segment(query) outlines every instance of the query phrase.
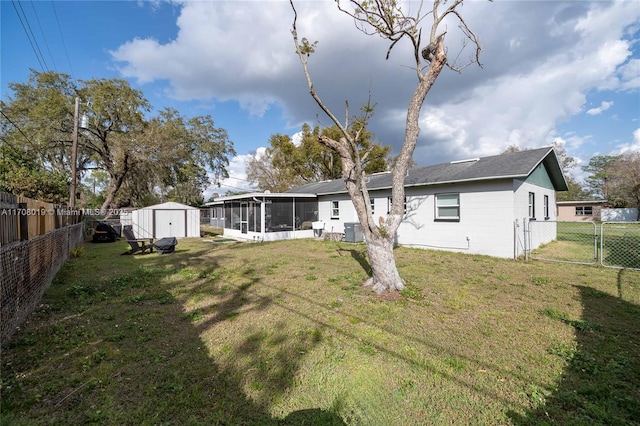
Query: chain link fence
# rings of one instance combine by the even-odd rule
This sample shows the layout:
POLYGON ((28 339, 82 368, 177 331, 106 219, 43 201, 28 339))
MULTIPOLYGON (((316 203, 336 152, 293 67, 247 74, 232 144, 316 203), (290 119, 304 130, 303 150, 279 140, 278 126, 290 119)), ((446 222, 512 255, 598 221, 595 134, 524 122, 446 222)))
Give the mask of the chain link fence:
POLYGON ((44 292, 64 262, 69 259, 71 250, 84 242, 83 222, 58 229, 28 240, 16 242, 0 247, 0 319, 0 344, 5 343, 38 305, 44 292))
POLYGON ((596 264, 598 260, 598 240, 597 225, 592 222, 570 222, 542 221, 529 221, 528 226, 529 255, 530 259, 585 264, 596 264), (543 245, 536 246, 535 241, 546 241, 543 245))
POLYGON ((600 253, 601 265, 610 267, 640 270, 640 222, 603 222, 601 225, 601 249, 600 253))
POLYGON ((577 222, 529 221, 526 226, 527 255, 528 259, 595 265, 599 263, 606 267, 632 269, 640 269, 640 222, 605 222, 598 224, 591 222, 577 222))

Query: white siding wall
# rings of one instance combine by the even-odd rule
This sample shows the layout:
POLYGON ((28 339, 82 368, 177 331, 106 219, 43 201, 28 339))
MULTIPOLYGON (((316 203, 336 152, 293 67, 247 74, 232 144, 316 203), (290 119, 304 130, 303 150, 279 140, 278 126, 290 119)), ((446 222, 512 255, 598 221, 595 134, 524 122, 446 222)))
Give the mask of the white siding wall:
POLYGON ((457 184, 438 187, 428 187, 421 189, 407 189, 408 204, 406 216, 398 231, 397 238, 398 244, 413 247, 454 251, 472 254, 480 254, 506 258, 512 258, 514 254, 513 199, 511 182, 457 184), (456 222, 443 222, 435 220, 436 194, 459 193, 460 220, 456 222))
POLYGON ((318 208, 318 220, 325 222, 324 232, 329 233, 333 232, 340 233, 344 233, 344 222, 358 222, 357 214, 348 194, 338 194, 340 195, 323 196, 319 197, 318 208), (336 219, 331 217, 332 215, 332 201, 339 201, 339 217, 336 219))
MULTIPOLYGON (((487 182, 467 183, 411 188, 406 189, 407 205, 407 213, 398 230, 396 240, 399 245, 429 249, 437 249, 507 258, 517 257, 523 253, 525 240, 523 220, 528 218, 529 192, 534 192, 535 199, 536 218, 540 221, 545 221, 544 211, 544 195, 549 196, 549 225, 556 219, 555 200, 555 191, 531 183, 509 180, 487 182), (456 222, 435 221, 435 194, 456 193, 460 194, 460 220, 456 222)), ((347 195, 319 197, 319 220, 326 222, 324 232, 344 232, 344 222, 358 222, 354 207, 347 195), (340 214, 339 219, 331 219, 331 201, 339 200, 340 214)), ((375 204, 374 217, 377 222, 380 217, 387 217, 389 191, 370 192, 375 204)), ((533 248, 556 238, 555 225, 544 237, 532 242, 533 248)))
MULTIPOLYGON (((397 243, 406 246, 433 249, 439 249, 508 258, 514 257, 514 240, 513 187, 510 180, 503 182, 459 184, 436 187, 406 188, 407 213, 397 232, 397 243), (435 222, 435 195, 439 193, 460 193, 460 222, 435 222)), ((325 221, 325 232, 344 232, 344 222, 358 222, 357 216, 353 205, 347 196, 320 196, 319 201, 319 220, 325 221), (340 219, 331 220, 331 203, 334 199, 340 201, 340 219)), ((388 210, 388 199, 391 191, 377 191, 369 193, 374 200, 374 218, 378 221, 380 217, 386 218, 388 210)))
POLYGON ((533 250, 541 245, 555 240, 557 236, 556 223, 556 204, 555 191, 551 189, 546 188, 526 182, 514 181, 514 190, 513 195, 515 216, 518 228, 518 255, 523 254, 525 238, 528 238, 529 248, 533 250), (535 222, 536 232, 530 235, 534 238, 524 235, 524 221, 532 219, 529 216, 529 192, 535 193, 535 222), (548 219, 545 218, 544 211, 544 197, 546 194, 549 199, 549 214, 548 219))

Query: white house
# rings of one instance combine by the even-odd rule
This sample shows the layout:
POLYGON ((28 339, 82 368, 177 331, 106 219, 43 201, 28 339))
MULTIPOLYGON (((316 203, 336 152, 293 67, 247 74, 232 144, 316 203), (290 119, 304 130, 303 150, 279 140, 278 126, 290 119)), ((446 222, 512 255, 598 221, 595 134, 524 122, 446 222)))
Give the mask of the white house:
MULTIPOLYGON (((517 257, 524 252, 525 240, 533 248, 556 238, 554 225, 539 241, 532 241, 525 233, 525 221, 555 221, 555 192, 567 190, 567 185, 553 147, 543 148, 416 168, 409 171, 405 179, 405 216, 396 236, 397 243, 405 246, 447 250, 509 258, 517 257)), ((358 219, 343 180, 335 180, 308 184, 280 194, 256 193, 218 199, 210 205, 221 206, 224 213, 225 235, 263 240, 312 237, 321 222, 324 232, 345 233, 345 223, 349 232, 358 219)), ((379 173, 370 176, 367 183, 374 219, 383 220, 389 212, 391 191, 391 173, 379 173)))
POLYGON ((152 238, 157 239, 165 237, 174 237, 179 238, 200 236, 200 209, 175 202, 167 202, 161 204, 153 205, 132 211, 130 215, 130 222, 134 233, 137 238, 152 238))

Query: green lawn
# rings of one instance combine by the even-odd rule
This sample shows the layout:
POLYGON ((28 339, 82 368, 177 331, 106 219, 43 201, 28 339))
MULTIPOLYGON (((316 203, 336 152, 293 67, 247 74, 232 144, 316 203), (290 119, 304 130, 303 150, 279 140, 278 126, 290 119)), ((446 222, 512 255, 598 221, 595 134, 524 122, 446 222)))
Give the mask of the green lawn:
POLYGON ((37 424, 292 425, 559 424, 638 424, 640 407, 640 272, 541 262, 524 263, 479 256, 401 248, 396 251, 397 262, 408 288, 396 298, 380 298, 359 285, 367 278, 364 245, 306 240, 271 243, 214 243, 181 239, 173 255, 120 256, 127 244, 87 244, 83 255, 68 262, 57 276, 38 309, 10 343, 1 348, 1 424, 32 425, 37 424))

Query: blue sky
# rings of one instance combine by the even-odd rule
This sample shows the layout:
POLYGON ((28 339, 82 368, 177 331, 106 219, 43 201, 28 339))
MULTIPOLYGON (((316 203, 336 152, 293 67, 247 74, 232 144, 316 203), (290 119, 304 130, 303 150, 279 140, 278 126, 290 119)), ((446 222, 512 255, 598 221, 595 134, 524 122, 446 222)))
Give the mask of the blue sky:
MULTIPOLYGON (((219 189, 213 187, 207 192, 246 188, 244 164, 247 154, 264 149, 272 133, 296 134, 303 123, 329 125, 309 96, 300 64, 295 56, 290 31, 292 16, 288 1, 51 1, 1 0, 0 5, 1 55, 1 99, 9 97, 8 82, 26 82, 31 68, 69 73, 76 79, 124 77, 135 87, 141 89, 157 111, 171 105, 187 116, 210 114, 218 127, 226 128, 238 154, 230 163, 231 178, 219 189), (30 42, 26 34, 30 29, 37 43, 30 42)), ((585 165, 593 155, 606 155, 640 150, 640 2, 636 1, 470 1, 460 11, 481 40, 483 68, 469 67, 459 74, 445 69, 423 106, 420 138, 414 157, 419 166, 495 154, 514 144, 524 149, 563 143, 569 155, 585 165)), ((353 111, 371 95, 378 108, 370 127, 381 143, 391 145, 396 153, 402 140, 405 108, 416 81, 405 44, 396 46, 389 60, 385 60, 387 46, 382 39, 358 33, 350 19, 336 10, 332 1, 305 1, 297 4, 299 34, 320 42, 310 61, 310 70, 319 94, 339 116, 344 116, 344 102, 348 100, 353 111)), ((452 23, 447 39, 450 54, 458 51, 459 35, 452 23)), ((580 167, 573 170, 574 177, 581 178, 580 167)), ((415 8, 417 2, 407 2, 407 8, 415 8)))

